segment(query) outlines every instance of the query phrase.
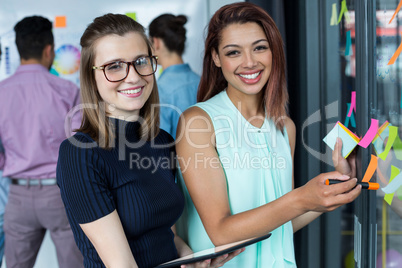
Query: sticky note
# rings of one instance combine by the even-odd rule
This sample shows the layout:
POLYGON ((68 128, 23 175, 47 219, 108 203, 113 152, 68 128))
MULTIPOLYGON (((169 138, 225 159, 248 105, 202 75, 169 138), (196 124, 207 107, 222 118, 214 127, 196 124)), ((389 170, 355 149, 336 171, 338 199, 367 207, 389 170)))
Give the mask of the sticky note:
MULTIPOLYGON (((400 172, 400 170, 394 166, 391 166, 391 176, 389 182, 390 184, 394 179, 400 172)), ((387 193, 389 194, 385 194, 384 199, 390 206, 392 203, 393 198, 394 194, 395 193, 387 193)))
POLYGON ((377 168, 378 162, 378 158, 376 156, 372 155, 371 154, 371 159, 368 168, 367 167, 366 171, 362 180, 362 182, 369 182, 372 177, 374 174, 377 168))
POLYGON ((371 124, 368 130, 364 136, 360 141, 358 145, 362 147, 367 148, 370 143, 372 142, 376 135, 378 130, 378 120, 374 119, 371 119, 371 124))
MULTIPOLYGON (((356 127, 355 116, 354 118, 354 113, 352 113, 350 117, 346 115, 344 126, 345 124, 345 127, 348 127, 349 123, 349 121, 351 122, 351 126, 355 128, 356 127)), ((347 103, 347 109, 349 112, 350 108, 351 103, 347 103)))
POLYGON ((393 55, 389 61, 387 65, 391 65, 395 63, 396 60, 399 56, 402 51, 402 43, 401 43, 398 48, 393 55))
POLYGON ((54 26, 56 28, 65 28, 67 25, 66 20, 66 16, 57 16, 55 17, 54 26))
POLYGON ((356 147, 360 140, 357 136, 348 129, 342 124, 342 123, 338 122, 337 123, 331 131, 325 136, 323 140, 333 151, 334 149, 337 137, 341 138, 342 142, 342 149, 341 153, 344 158, 348 158, 347 157, 353 150, 356 147))
MULTIPOLYGON (((389 184, 386 187, 382 188, 382 191, 387 194, 390 194, 396 192, 396 191, 402 184, 402 172, 401 174, 399 168, 398 171, 399 174, 394 177, 392 181, 390 180, 389 184)), ((396 169, 391 170, 391 172, 396 169)))
POLYGON ((393 126, 387 121, 386 120, 378 130, 376 135, 372 142, 375 152, 378 156, 380 154, 384 151, 384 143, 385 139, 389 136, 389 130, 388 126, 393 126))
POLYGON ((333 26, 338 24, 337 21, 338 14, 337 13, 337 6, 336 8, 337 4, 335 3, 333 4, 332 5, 332 15, 330 21, 330 25, 333 26))
POLYGON ((133 19, 134 20, 136 20, 136 13, 134 12, 127 12, 129 13, 125 13, 125 15, 133 19))
POLYGON ((345 19, 348 24, 349 22, 349 17, 347 12, 348 12, 346 1, 347 0, 342 0, 341 5, 341 9, 338 19, 338 24, 340 23, 342 16, 345 16, 345 19))
POLYGON ((346 34, 346 43, 345 52, 345 56, 349 56, 353 55, 352 45, 351 32, 352 31, 347 31, 346 34))
POLYGON ((397 134, 395 139, 394 142, 393 147, 394 153, 395 155, 398 160, 402 160, 402 142, 398 134, 397 134))
POLYGON ((390 24, 400 10, 402 6, 402 0, 401 0, 398 5, 393 15, 388 24, 390 24))
POLYGON ((349 110, 347 116, 349 117, 351 116, 353 111, 357 112, 356 111, 356 91, 352 91, 351 94, 351 104, 349 108, 349 110))
POLYGON ((386 146, 384 150, 381 154, 377 155, 383 160, 385 160, 388 155, 388 154, 390 150, 393 145, 394 142, 397 135, 398 128, 394 126, 389 126, 389 134, 386 146))

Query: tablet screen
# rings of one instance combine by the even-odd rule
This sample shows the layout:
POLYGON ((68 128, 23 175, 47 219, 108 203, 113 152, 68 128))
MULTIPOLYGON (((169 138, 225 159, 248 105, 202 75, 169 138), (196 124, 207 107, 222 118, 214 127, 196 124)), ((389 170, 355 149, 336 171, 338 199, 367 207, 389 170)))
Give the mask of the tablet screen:
POLYGON ((258 242, 268 238, 272 235, 269 233, 263 236, 244 240, 212 248, 193 253, 193 254, 170 261, 157 266, 157 268, 161 268, 176 267, 185 264, 189 264, 201 261, 218 257, 225 254, 230 253, 236 250, 258 242))

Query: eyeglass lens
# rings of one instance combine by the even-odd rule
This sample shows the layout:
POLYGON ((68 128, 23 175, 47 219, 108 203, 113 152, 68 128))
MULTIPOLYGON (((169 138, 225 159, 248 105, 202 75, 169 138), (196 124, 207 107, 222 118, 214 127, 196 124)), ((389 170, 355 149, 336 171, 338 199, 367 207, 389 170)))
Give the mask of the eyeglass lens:
POLYGON ((152 75, 156 70, 157 65, 156 60, 152 57, 146 56, 148 57, 141 57, 132 62, 129 63, 121 61, 117 61, 112 63, 105 66, 104 71, 106 78, 110 81, 118 81, 122 80, 126 78, 129 72, 129 65, 132 64, 137 73, 142 76, 152 75))

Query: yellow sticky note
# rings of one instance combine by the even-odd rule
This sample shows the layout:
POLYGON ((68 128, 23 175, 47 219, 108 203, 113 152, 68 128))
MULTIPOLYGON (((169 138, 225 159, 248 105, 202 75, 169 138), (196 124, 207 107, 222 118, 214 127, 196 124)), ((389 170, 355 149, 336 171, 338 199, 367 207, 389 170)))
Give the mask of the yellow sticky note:
POLYGON ((134 12, 129 12, 125 14, 127 15, 125 16, 127 16, 133 19, 134 20, 136 20, 136 13, 134 12))
POLYGON ((66 16, 57 16, 55 17, 54 26, 56 28, 65 28, 66 26, 66 16))
POLYGON ((336 3, 335 3, 333 4, 332 5, 332 15, 330 21, 330 25, 333 26, 338 24, 337 21, 338 16, 337 11, 336 3))

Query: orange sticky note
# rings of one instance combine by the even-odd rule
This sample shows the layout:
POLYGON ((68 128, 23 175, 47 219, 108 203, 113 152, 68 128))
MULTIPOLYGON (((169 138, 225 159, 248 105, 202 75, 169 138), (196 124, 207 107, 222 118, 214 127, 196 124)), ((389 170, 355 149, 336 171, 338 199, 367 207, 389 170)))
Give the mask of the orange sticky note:
POLYGON ((56 16, 55 18, 54 27, 57 28, 65 28, 66 26, 66 16, 56 16))
POLYGON ((388 24, 390 24, 397 14, 401 8, 402 6, 402 0, 401 0, 397 7, 397 8, 394 13, 388 24))
POLYGON ((371 159, 368 167, 362 180, 362 182, 369 182, 377 168, 378 162, 378 158, 376 156, 372 155, 371 154, 371 159))
POLYGON ((393 55, 389 61, 387 65, 391 65, 395 63, 396 60, 399 56, 402 51, 402 42, 400 45, 393 55))

